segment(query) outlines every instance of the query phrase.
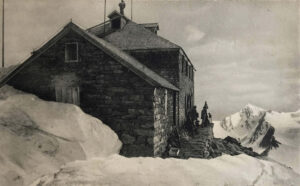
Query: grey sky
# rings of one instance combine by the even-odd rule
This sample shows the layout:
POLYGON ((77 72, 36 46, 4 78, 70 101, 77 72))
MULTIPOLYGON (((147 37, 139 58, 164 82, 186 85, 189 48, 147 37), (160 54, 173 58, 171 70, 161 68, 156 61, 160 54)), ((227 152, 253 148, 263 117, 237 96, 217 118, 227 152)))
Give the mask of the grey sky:
MULTIPOLYGON (((196 103, 201 110, 204 100, 207 100, 213 115, 218 119, 239 110, 249 102, 267 109, 282 111, 293 111, 300 108, 299 90, 300 84, 299 45, 299 2, 295 1, 198 1, 134 0, 133 20, 139 23, 148 22, 159 22, 160 26, 159 34, 182 46, 193 62, 197 70, 195 84, 196 103)), ((47 41, 72 18, 75 23, 87 28, 103 21, 103 0, 7 0, 6 7, 6 64, 15 64, 21 62, 28 57, 32 49, 40 47, 42 43, 47 41)), ((118 0, 107 0, 107 13, 118 8, 118 0)), ((125 13, 130 17, 130 0, 125 1, 127 5, 125 13)))

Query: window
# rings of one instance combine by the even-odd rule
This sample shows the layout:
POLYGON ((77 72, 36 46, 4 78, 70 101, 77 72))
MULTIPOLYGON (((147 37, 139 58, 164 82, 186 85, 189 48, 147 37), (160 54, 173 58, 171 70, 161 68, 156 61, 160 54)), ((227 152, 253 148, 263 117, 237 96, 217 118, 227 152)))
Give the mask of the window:
POLYGON ((186 76, 188 76, 188 71, 189 67, 188 63, 186 63, 186 76))
POLYGON ((74 42, 75 43, 66 43, 65 46, 65 62, 78 62, 78 43, 74 42))
POLYGON ((191 95, 188 95, 188 109, 191 109, 192 104, 191 95))
POLYGON ((80 103, 80 92, 79 87, 71 87, 57 86, 56 88, 55 86, 56 100, 56 101, 61 102, 67 103, 71 103, 77 105, 81 104, 80 103))

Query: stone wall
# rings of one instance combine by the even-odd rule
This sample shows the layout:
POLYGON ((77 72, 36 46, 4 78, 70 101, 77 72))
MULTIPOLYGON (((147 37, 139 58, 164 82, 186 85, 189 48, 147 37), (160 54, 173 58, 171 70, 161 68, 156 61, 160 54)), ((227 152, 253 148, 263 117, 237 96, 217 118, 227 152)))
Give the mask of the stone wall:
POLYGON ((55 92, 55 87, 57 80, 64 81, 67 73, 71 78, 72 83, 80 87, 80 106, 85 112, 94 116, 100 119, 111 127, 116 132, 123 143, 121 154, 128 156, 153 156, 154 152, 153 147, 154 128, 153 105, 153 97, 154 87, 151 86, 142 79, 126 68, 121 65, 109 56, 91 44, 75 33, 71 32, 66 36, 50 48, 35 61, 27 66, 8 83, 18 89, 38 95, 42 99, 56 101, 55 92), (79 62, 69 63, 64 62, 65 42, 78 42, 79 52, 79 62))
POLYGON ((176 130, 176 116, 176 103, 174 106, 174 100, 176 100, 176 94, 173 92, 164 88, 156 88, 154 91, 154 103, 153 101, 154 114, 154 156, 161 156, 166 150, 167 145, 168 143, 168 139, 171 133, 175 128, 176 130))
POLYGON ((191 79, 188 75, 187 77, 185 70, 186 71, 185 65, 183 66, 182 66, 183 60, 182 61, 183 55, 181 54, 180 53, 178 57, 179 59, 179 86, 180 90, 179 97, 179 126, 183 126, 186 120, 187 114, 189 110, 189 108, 186 108, 187 97, 190 96, 191 96, 191 108, 194 104, 194 83, 193 76, 191 79), (182 69, 184 66, 183 70, 182 69))
POLYGON ((161 49, 155 50, 156 49, 150 50, 133 50, 127 51, 127 52, 149 68, 157 73, 173 84, 177 87, 179 87, 178 64, 178 57, 179 51, 178 49, 170 50, 166 49, 166 50, 161 49))
MULTIPOLYGON (((182 70, 182 59, 185 58, 185 61, 189 60, 183 55, 184 54, 178 50, 180 49, 159 49, 155 50, 131 50, 127 52, 136 58, 151 69, 159 74, 170 82, 172 83, 180 89, 178 100, 179 109, 178 111, 179 115, 178 126, 179 128, 183 126, 186 120, 186 115, 189 110, 186 107, 187 97, 190 96, 191 98, 191 108, 194 104, 194 78, 186 74, 186 65, 182 70)), ((192 75, 194 76, 194 71, 192 75)))

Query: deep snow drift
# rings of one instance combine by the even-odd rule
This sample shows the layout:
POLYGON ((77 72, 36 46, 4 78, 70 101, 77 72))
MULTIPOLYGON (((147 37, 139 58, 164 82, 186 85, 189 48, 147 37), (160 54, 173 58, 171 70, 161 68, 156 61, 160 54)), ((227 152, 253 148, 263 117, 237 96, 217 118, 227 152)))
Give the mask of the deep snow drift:
POLYGON ((39 99, 35 96, 18 91, 7 86, 0 88, 0 186, 20 186, 24 185, 41 186, 45 185, 49 186, 82 185, 88 186, 111 185, 175 185, 203 185, 207 186, 226 185, 300 185, 299 175, 292 170, 275 162, 260 160, 245 155, 233 156, 226 155, 218 158, 209 160, 203 159, 190 159, 186 160, 153 158, 127 158, 117 155, 121 146, 117 136, 111 129, 95 118, 83 113, 77 106, 53 102, 47 102, 39 99))
POLYGON ((65 163, 76 160, 83 160, 95 157, 104 157, 113 154, 118 153, 121 145, 116 134, 99 120, 82 112, 79 107, 69 104, 65 104, 54 102, 47 102, 39 99, 34 95, 22 93, 8 86, 5 86, 0 89, 0 181, 0 186, 23 185, 27 185, 42 175, 50 173, 56 170, 65 163))
POLYGON ((244 146, 251 147, 257 152, 260 153, 266 149, 260 146, 262 141, 267 134, 268 130, 272 128, 276 129, 274 135, 277 141, 281 143, 278 148, 274 149, 274 148, 268 153, 268 157, 287 165, 291 167, 300 174, 300 110, 295 112, 285 113, 281 113, 274 111, 269 111, 250 104, 248 104, 239 112, 227 117, 221 122, 215 122, 214 131, 215 137, 222 138, 229 136, 239 139, 244 146))
POLYGON ((273 186, 271 185, 285 186, 300 185, 300 176, 291 170, 276 163, 256 159, 246 155, 233 156, 225 155, 212 160, 200 159, 190 159, 186 160, 176 159, 146 158, 126 158, 118 155, 114 155, 107 158, 92 159, 87 161, 76 161, 68 164, 53 175, 45 176, 35 182, 30 186, 64 186, 69 185, 92 186, 106 185, 113 186, 141 186, 145 185, 156 186, 197 186, 201 185, 206 186, 243 186, 250 185, 273 186))

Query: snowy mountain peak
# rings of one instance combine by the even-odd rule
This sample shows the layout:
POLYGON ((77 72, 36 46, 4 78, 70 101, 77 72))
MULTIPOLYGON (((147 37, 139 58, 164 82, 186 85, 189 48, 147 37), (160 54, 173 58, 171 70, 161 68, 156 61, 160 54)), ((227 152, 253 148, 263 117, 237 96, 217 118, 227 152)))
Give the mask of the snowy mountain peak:
POLYGON ((238 112, 226 117, 218 123, 220 124, 214 126, 214 131, 215 137, 224 138, 230 136, 240 141, 243 146, 250 147, 257 153, 267 152, 269 157, 284 163, 300 172, 300 164, 297 158, 291 158, 285 154, 289 153, 293 157, 298 157, 300 153, 299 149, 300 133, 300 110, 293 112, 285 112, 269 111, 256 106, 252 104, 248 104, 238 112))
POLYGON ((251 112, 252 115, 258 115, 262 112, 265 112, 266 110, 262 108, 249 103, 240 111, 242 112, 246 110, 251 112))

